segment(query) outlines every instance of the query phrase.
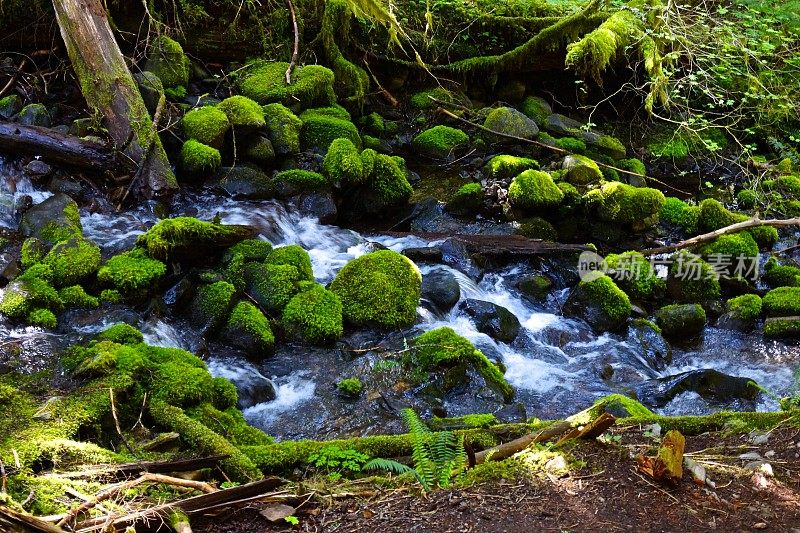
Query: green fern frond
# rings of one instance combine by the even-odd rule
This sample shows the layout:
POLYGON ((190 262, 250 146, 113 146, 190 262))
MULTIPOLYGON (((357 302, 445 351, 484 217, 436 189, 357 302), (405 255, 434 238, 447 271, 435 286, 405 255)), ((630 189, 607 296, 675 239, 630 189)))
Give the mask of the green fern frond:
POLYGON ((362 468, 362 470, 380 470, 385 471, 399 475, 408 473, 412 473, 416 474, 416 472, 413 468, 393 460, 378 458, 377 459, 373 459, 366 463, 362 468))

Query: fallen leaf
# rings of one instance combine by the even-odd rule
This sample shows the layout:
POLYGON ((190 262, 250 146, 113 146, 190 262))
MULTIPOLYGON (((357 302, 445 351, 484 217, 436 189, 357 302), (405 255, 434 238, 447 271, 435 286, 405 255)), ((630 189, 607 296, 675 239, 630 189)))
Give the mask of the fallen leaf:
POLYGON ((282 520, 289 516, 293 515, 295 511, 294 507, 288 505, 277 503, 270 504, 260 511, 261 515, 271 522, 277 522, 282 520))

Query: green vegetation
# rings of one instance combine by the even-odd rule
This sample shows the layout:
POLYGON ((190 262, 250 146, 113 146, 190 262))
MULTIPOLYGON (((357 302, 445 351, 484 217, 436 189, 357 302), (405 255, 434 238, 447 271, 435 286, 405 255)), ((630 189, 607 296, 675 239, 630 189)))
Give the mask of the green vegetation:
POLYGON ((142 248, 134 248, 133 250, 119 254, 109 259, 98 272, 98 281, 110 286, 124 294, 133 294, 145 293, 152 289, 166 272, 166 266, 160 261, 150 258, 142 248))
POLYGON ((303 123, 298 117, 282 104, 275 103, 264 106, 263 109, 269 138, 276 154, 283 155, 295 153, 300 150, 300 135, 303 123))
POLYGON ((533 159, 508 155, 498 155, 494 157, 483 167, 483 171, 490 180, 505 180, 510 179, 527 170, 539 170, 540 166, 538 162, 533 159))
POLYGON ((323 172, 329 179, 333 183, 340 184, 353 185, 362 183, 367 176, 364 171, 364 166, 359 152, 357 148, 350 139, 343 138, 333 140, 329 147, 323 163, 323 172))
POLYGON ((281 324, 287 336, 301 339, 312 344, 323 345, 328 345, 338 340, 343 334, 343 310, 342 303, 337 295, 318 284, 314 284, 311 288, 302 288, 300 293, 294 296, 288 303, 283 311, 281 324))
POLYGON ((27 323, 33 326, 40 326, 49 329, 55 329, 57 323, 57 319, 53 312, 47 309, 34 309, 28 314, 27 323))
POLYGON ((315 109, 306 111, 301 117, 303 124, 300 137, 301 145, 304 149, 310 149, 320 152, 325 152, 335 140, 343 138, 349 140, 357 147, 361 147, 362 142, 356 126, 347 118, 343 118, 338 114, 328 112, 331 108, 315 109))
POLYGON ((268 321, 261 311, 249 302, 238 302, 231 312, 226 326, 227 336, 234 344, 247 350, 253 355, 263 356, 272 352, 275 343, 275 339, 268 321))
POLYGON ((70 308, 97 308, 99 305, 99 300, 95 297, 87 294, 83 287, 78 285, 61 288, 58 294, 65 307, 70 308))
POLYGON ((298 245, 289 245, 274 248, 270 251, 264 262, 269 265, 290 265, 296 268, 299 275, 299 281, 314 281, 314 276, 310 257, 307 251, 298 245))
POLYGON ((54 287, 63 287, 73 285, 81 281, 88 276, 96 272, 100 265, 101 256, 99 247, 90 241, 82 238, 75 238, 57 243, 42 260, 42 264, 47 265, 52 271, 52 278, 54 287))
POLYGON ((679 301, 686 303, 702 303, 718 299, 721 294, 721 290, 718 275, 711 266, 700 257, 685 251, 682 251, 674 256, 669 272, 672 284, 668 284, 669 289, 679 301))
POLYGON ((406 204, 414 190, 407 179, 405 170, 398 162, 397 158, 381 154, 375 154, 372 163, 372 171, 370 175, 369 188, 372 194, 371 205, 366 206, 369 212, 380 213, 384 208, 400 206, 406 204))
POLYGON ((445 159, 452 156, 455 150, 465 147, 469 142, 469 136, 461 130, 440 124, 422 132, 413 139, 412 146, 414 150, 426 156, 434 158, 445 159))
POLYGON ((192 217, 175 217, 161 220, 137 239, 137 244, 145 248, 150 257, 163 260, 170 259, 175 253, 183 253, 190 251, 198 252, 197 248, 201 249, 214 246, 224 239, 235 239, 241 235, 242 240, 248 231, 236 226, 228 226, 211 222, 202 221, 192 217))
POLYGON ((273 179, 276 190, 279 196, 284 197, 293 196, 300 193, 318 190, 325 190, 329 188, 329 183, 325 176, 316 172, 299 169, 291 169, 278 172, 273 179))
POLYGON ((650 262, 642 254, 632 251, 620 254, 611 254, 605 258, 608 266, 615 271, 614 277, 618 286, 624 290, 627 294, 635 299, 642 300, 658 297, 665 292, 665 281, 657 276, 650 262))
POLYGON ((145 70, 153 73, 160 79, 164 87, 170 89, 183 88, 184 94, 189 81, 191 65, 180 44, 165 35, 160 35, 151 44, 148 60, 145 65, 145 70))
POLYGON ((611 324, 616 324, 624 322, 632 314, 632 307, 628 295, 621 289, 617 286, 611 278, 605 275, 601 275, 595 279, 581 281, 576 289, 583 297, 594 305, 598 305, 604 316, 604 322, 611 324))
POLYGON ((635 229, 644 229, 657 223, 662 209, 665 204, 665 197, 660 191, 650 188, 638 188, 618 182, 611 182, 591 191, 584 196, 590 207, 595 208, 599 219, 618 224, 629 224, 635 229))
POLYGON ((215 172, 220 168, 222 161, 221 154, 217 149, 192 139, 190 139, 183 144, 180 155, 180 167, 184 175, 188 176, 199 181, 215 172))
POLYGON ((599 181, 603 178, 603 174, 596 162, 588 157, 581 155, 568 155, 564 160, 561 167, 566 171, 565 180, 572 184, 580 186, 599 181))
POLYGON ((512 206, 527 210, 536 210, 556 207, 564 199, 564 194, 555 184, 552 178, 548 173, 536 170, 526 170, 515 177, 508 189, 509 200, 512 206))
POLYGON ((250 64, 238 82, 242 94, 262 104, 279 103, 289 107, 298 104, 303 108, 318 106, 332 105, 336 99, 333 89, 334 75, 330 69, 317 65, 298 66, 293 72, 291 85, 286 86, 285 75, 289 63, 256 61, 250 64))
POLYGON ((185 114, 181 122, 186 139, 193 139, 201 143, 218 149, 222 146, 226 134, 230 128, 230 123, 226 114, 221 110, 214 106, 205 106, 192 110, 185 114))
POLYGON ((706 314, 702 306, 695 304, 676 304, 667 306, 660 308, 655 314, 657 324, 661 329, 665 337, 671 338, 684 339, 697 334, 703 330, 706 322, 706 314))
POLYGON ((299 290, 300 275, 296 267, 289 265, 279 265, 250 263, 245 265, 243 274, 247 293, 254 298, 260 307, 271 313, 280 313, 299 290))
POLYGON ((763 308, 766 315, 772 317, 795 316, 800 316, 800 287, 778 287, 768 292, 763 299, 763 308))
POLYGON ((473 214, 479 211, 482 206, 484 194, 480 183, 469 183, 460 187, 453 196, 451 200, 447 203, 447 209, 452 212, 458 214, 473 214))
POLYGON ((345 378, 347 379, 340 380, 337 384, 337 389, 342 393, 347 396, 351 397, 355 397, 359 396, 363 388, 363 384, 361 382, 358 378, 345 378))
POLYGON ((679 199, 674 197, 667 197, 662 208, 660 215, 661 219, 668 223, 681 228, 687 234, 693 235, 697 233, 697 226, 700 215, 700 206, 691 206, 679 199))
POLYGON ((272 250, 272 246, 268 241, 257 239, 246 239, 236 244, 227 250, 223 256, 223 262, 228 263, 239 254, 244 262, 257 262, 264 261, 272 250))
POLYGON ((733 319, 740 320, 747 322, 752 322, 756 320, 761 316, 762 310, 762 300, 758 295, 752 294, 745 294, 729 299, 726 304, 727 309, 733 319))
POLYGON ((772 287, 789 286, 800 286, 800 268, 789 265, 782 265, 772 264, 768 261, 765 267, 765 272, 762 277, 763 281, 772 287))
POLYGON ((237 95, 228 98, 222 101, 217 107, 225 113, 231 125, 235 128, 258 129, 266 126, 266 123, 263 109, 258 103, 244 96, 237 95))

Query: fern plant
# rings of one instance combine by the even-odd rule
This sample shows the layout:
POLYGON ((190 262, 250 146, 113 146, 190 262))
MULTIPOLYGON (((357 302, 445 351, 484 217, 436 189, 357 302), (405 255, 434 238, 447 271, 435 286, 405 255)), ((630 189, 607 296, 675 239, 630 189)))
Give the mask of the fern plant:
POLYGON ((449 431, 431 432, 414 411, 410 409, 404 409, 402 413, 403 418, 410 432, 412 440, 412 456, 419 481, 425 491, 429 491, 435 488, 447 488, 450 484, 453 477, 462 473, 467 462, 467 457, 462 436, 449 431))

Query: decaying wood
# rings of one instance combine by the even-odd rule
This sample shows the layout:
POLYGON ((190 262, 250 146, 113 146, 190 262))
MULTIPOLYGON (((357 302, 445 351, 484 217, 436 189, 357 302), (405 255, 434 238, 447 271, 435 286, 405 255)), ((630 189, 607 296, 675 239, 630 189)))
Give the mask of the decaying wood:
POLYGON ((559 445, 569 440, 576 439, 594 439, 600 436, 615 423, 616 418, 609 413, 604 412, 598 417, 590 423, 585 426, 579 426, 574 428, 559 439, 556 445, 559 445))
POLYGON ((114 38, 102 0, 53 0, 57 20, 69 56, 87 104, 101 113, 105 119, 105 126, 116 145, 135 163, 144 167, 142 171, 143 181, 141 193, 148 197, 169 195, 177 189, 177 183, 158 135, 153 138, 150 116, 140 94, 136 83, 114 38), (151 137, 153 142, 153 150, 147 151, 151 137))
POLYGON ((495 256, 512 255, 552 255, 562 253, 578 253, 592 249, 587 246, 574 244, 565 244, 529 238, 519 235, 472 235, 419 232, 386 232, 385 235, 401 237, 412 236, 428 240, 450 239, 464 244, 469 252, 495 256))
POLYGON ((269 477, 258 481, 243 485, 157 506, 110 520, 106 517, 95 518, 77 524, 75 531, 81 533, 104 530, 104 528, 112 527, 121 530, 128 526, 160 516, 164 516, 175 510, 180 510, 188 515, 203 512, 237 503, 255 500, 268 496, 271 491, 285 482, 278 477, 269 477))
POLYGON ((146 472, 158 474, 185 472, 217 467, 221 460, 227 457, 223 455, 171 461, 140 462, 115 465, 105 465, 89 466, 78 472, 66 472, 52 475, 52 476, 74 479, 88 478, 123 479, 146 472))
POLYGON ((0 531, 11 533, 63 533, 62 529, 28 514, 18 512, 0 504, 0 531))
POLYGON ((747 229, 761 226, 784 227, 800 226, 800 217, 785 219, 774 219, 762 220, 757 217, 727 226, 714 231, 693 237, 679 242, 675 244, 644 250, 640 253, 645 256, 664 254, 699 245, 713 240, 722 235, 737 233, 747 229))
POLYGON ((88 141, 74 136, 62 134, 47 128, 16 124, 5 121, 0 121, 0 151, 15 155, 26 154, 32 156, 39 156, 48 163, 55 165, 101 173, 108 171, 114 172, 131 170, 122 164, 113 151, 107 147, 92 141, 88 141))
POLYGON ((292 23, 294 39, 293 44, 293 49, 291 59, 285 74, 285 80, 287 85, 291 85, 291 76, 299 57, 299 43, 300 45, 299 32, 295 9, 292 0, 287 0, 290 12, 292 23))
POLYGON ((665 435, 656 457, 639 456, 637 460, 639 471, 651 477, 657 481, 672 484, 676 484, 681 480, 683 472, 683 456, 685 445, 685 438, 678 430, 671 430, 665 435))

